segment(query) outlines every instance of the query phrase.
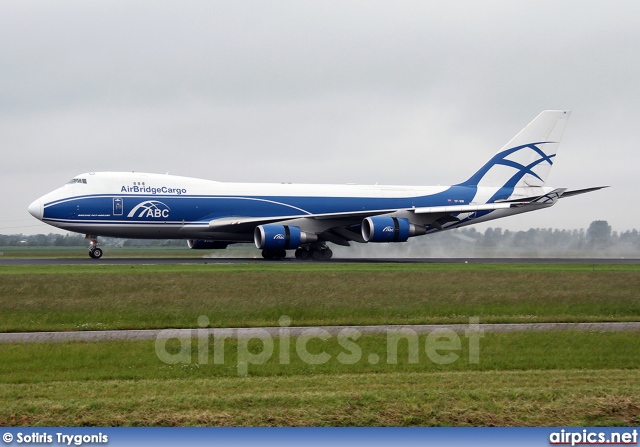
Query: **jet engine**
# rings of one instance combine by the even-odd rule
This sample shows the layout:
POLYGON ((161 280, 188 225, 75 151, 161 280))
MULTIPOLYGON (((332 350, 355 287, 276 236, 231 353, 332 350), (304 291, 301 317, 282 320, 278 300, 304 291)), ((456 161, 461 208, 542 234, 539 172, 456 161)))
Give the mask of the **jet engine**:
POLYGON ((293 249, 297 248, 302 244, 316 242, 318 237, 314 234, 309 234, 302 231, 299 227, 295 226, 272 224, 257 226, 254 231, 254 241, 257 248, 261 249, 270 250, 293 249))
POLYGON ((407 241, 409 237, 426 234, 426 228, 422 226, 417 226, 410 223, 408 219, 385 216, 366 217, 361 224, 361 230, 363 238, 367 242, 403 242, 407 241))

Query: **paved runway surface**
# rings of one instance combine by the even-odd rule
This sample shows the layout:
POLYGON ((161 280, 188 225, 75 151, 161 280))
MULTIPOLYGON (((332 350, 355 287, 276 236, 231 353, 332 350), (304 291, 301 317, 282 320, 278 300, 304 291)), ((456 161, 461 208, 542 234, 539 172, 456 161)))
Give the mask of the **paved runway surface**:
MULTIPOLYGON (((151 265, 174 264, 240 264, 263 263, 308 263, 312 261, 301 261, 291 258, 275 261, 269 261, 259 258, 125 258, 113 258, 105 257, 99 260, 94 260, 88 257, 79 257, 77 258, 0 258, 0 265, 118 265, 151 265)), ((640 264, 640 258, 494 258, 342 258, 319 262, 324 263, 518 263, 541 264, 547 263, 556 264, 576 263, 581 264, 640 264)))
POLYGON ((406 330, 410 334, 426 334, 438 329, 450 329, 459 333, 464 333, 469 330, 483 333, 537 331, 581 331, 604 332, 630 332, 640 331, 640 322, 601 322, 599 323, 533 323, 511 324, 478 324, 474 325, 462 324, 438 325, 391 325, 369 326, 334 326, 288 327, 234 328, 131 330, 56 332, 0 333, 0 342, 56 342, 79 341, 128 340, 149 340, 156 339, 202 337, 206 335, 215 337, 238 338, 250 338, 266 336, 277 337, 283 335, 292 336, 329 334, 333 336, 352 333, 367 334, 383 334, 406 330))

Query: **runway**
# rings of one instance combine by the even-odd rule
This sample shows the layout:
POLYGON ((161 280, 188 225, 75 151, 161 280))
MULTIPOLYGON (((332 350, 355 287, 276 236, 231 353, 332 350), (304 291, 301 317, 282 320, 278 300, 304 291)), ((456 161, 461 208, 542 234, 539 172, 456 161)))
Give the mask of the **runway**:
MULTIPOLYGON (((99 260, 95 260, 88 257, 68 258, 0 258, 0 266, 5 265, 157 265, 178 264, 182 265, 197 264, 253 264, 262 263, 271 264, 275 263, 284 264, 310 263, 313 261, 302 261, 291 258, 287 258, 280 260, 265 260, 261 258, 207 258, 203 257, 191 258, 111 258, 105 257, 99 260)), ((544 264, 640 264, 640 258, 476 258, 471 257, 467 258, 337 258, 318 262, 323 264, 340 263, 422 263, 426 264, 433 263, 462 264, 466 263, 483 264, 505 263, 544 264)))
POLYGON ((277 327, 182 329, 122 330, 53 332, 0 333, 0 343, 21 343, 122 340, 147 340, 177 338, 205 337, 226 338, 232 339, 289 336, 293 337, 304 336, 362 334, 391 334, 395 333, 414 334, 428 334, 436 330, 445 329, 467 334, 471 331, 481 334, 486 333, 563 331, 600 332, 640 332, 640 322, 595 322, 591 323, 529 323, 507 324, 459 324, 437 325, 390 325, 368 326, 323 326, 301 327, 277 327))

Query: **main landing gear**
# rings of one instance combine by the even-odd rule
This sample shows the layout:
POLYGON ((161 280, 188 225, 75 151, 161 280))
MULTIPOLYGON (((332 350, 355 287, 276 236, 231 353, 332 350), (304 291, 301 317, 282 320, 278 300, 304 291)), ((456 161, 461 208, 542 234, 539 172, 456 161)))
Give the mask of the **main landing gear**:
POLYGON ((318 246, 314 246, 316 245, 308 247, 300 247, 295 251, 295 255, 296 259, 305 260, 312 260, 316 261, 323 260, 327 260, 332 258, 333 254, 332 250, 325 245, 318 246))
MULTIPOLYGON (((299 260, 309 260, 318 261, 331 259, 333 254, 332 250, 323 244, 324 245, 314 245, 307 247, 301 247, 295 250, 295 258, 299 260)), ((265 259, 282 259, 286 257, 286 250, 263 250, 262 255, 265 259)))
POLYGON ((286 251, 283 249, 266 249, 262 250, 262 256, 264 259, 271 260, 277 260, 282 259, 286 257, 286 251))
POLYGON ((103 250, 97 246, 98 244, 97 236, 90 235, 86 235, 86 237, 85 238, 90 240, 89 255, 92 259, 99 259, 101 258, 103 254, 103 250))
MULTIPOLYGON (((297 248, 295 254, 296 259, 303 260, 312 260, 316 261, 323 260, 327 260, 332 258, 333 252, 325 244, 319 245, 315 244, 310 246, 297 248)), ((264 259, 273 260, 278 260, 286 257, 287 253, 284 249, 266 249, 261 251, 264 259)))

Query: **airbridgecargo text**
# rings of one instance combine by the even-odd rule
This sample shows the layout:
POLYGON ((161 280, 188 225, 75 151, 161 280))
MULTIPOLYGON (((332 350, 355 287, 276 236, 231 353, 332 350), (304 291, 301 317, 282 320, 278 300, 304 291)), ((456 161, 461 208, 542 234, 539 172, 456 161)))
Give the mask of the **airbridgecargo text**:
POLYGON ((121 189, 121 193, 139 193, 162 194, 174 194, 179 195, 186 194, 187 190, 184 188, 172 188, 164 186, 159 188, 148 186, 127 186, 123 185, 121 189))

